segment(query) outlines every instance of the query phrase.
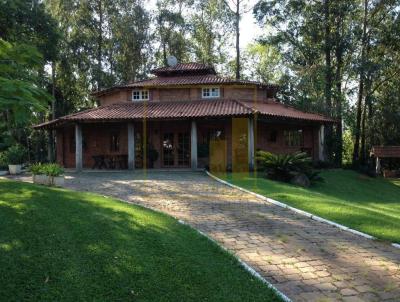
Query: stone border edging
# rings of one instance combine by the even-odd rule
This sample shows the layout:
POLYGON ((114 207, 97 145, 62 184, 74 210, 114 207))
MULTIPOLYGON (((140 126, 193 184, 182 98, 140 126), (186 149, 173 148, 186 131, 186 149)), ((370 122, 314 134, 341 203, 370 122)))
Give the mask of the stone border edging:
MULTIPOLYGON (((376 240, 377 238, 371 235, 358 231, 337 223, 323 218, 319 216, 310 213, 290 206, 282 202, 266 197, 262 195, 243 188, 223 180, 212 174, 209 171, 205 170, 206 174, 210 177, 219 182, 226 185, 252 195, 265 201, 271 203, 280 207, 285 208, 314 220, 331 225, 340 229, 363 237, 372 240, 376 240)), ((400 243, 391 243, 392 246, 400 249, 400 243)))
POLYGON ((203 232, 199 230, 196 229, 189 224, 178 218, 178 222, 181 224, 188 226, 195 231, 206 238, 231 255, 238 261, 241 266, 253 276, 258 279, 277 294, 284 302, 292 302, 292 300, 290 299, 273 285, 264 278, 252 267, 239 258, 238 256, 230 251, 222 245, 220 244, 215 240, 203 232))

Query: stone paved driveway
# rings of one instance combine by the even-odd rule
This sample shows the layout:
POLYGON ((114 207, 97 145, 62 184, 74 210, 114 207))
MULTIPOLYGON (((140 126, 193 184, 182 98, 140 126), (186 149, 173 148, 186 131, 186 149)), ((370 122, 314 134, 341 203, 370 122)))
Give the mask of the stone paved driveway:
POLYGON ((254 268, 271 283, 294 301, 400 301, 400 250, 383 243, 368 240, 267 203, 253 196, 219 183, 202 173, 187 172, 109 173, 92 173, 70 174, 66 186, 77 190, 92 191, 107 195, 115 196, 121 199, 163 211, 185 221, 215 239, 254 268))

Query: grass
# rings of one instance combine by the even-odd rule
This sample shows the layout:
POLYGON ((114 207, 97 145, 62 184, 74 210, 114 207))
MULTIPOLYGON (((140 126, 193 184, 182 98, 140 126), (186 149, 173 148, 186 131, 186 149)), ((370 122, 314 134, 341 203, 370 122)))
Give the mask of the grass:
POLYGON ((400 242, 400 180, 389 180, 381 178, 370 178, 350 170, 328 170, 321 173, 326 182, 317 184, 309 188, 303 188, 284 183, 273 181, 266 179, 260 174, 246 174, 242 173, 223 175, 217 175, 234 184, 266 196, 286 203, 292 206, 309 212, 352 228, 372 235, 380 239, 395 242, 400 242))
POLYGON ((244 270, 234 257, 189 227, 181 224, 171 217, 112 199, 93 194, 76 192, 4 180, 0 180, 0 294, 2 301, 220 301, 281 301, 267 286, 244 270))

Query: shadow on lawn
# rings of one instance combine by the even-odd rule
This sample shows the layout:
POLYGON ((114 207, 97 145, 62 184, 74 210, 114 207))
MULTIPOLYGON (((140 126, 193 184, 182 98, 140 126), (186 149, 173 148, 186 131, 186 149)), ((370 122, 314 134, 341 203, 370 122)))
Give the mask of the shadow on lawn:
POLYGON ((93 195, 8 182, 6 187, 3 182, 0 187, 0 296, 8 301, 35 300, 71 300, 138 301, 198 301, 207 299, 217 301, 243 301, 273 296, 260 282, 255 282, 237 265, 226 265, 236 262, 214 244, 165 215, 117 202, 108 201, 93 195))

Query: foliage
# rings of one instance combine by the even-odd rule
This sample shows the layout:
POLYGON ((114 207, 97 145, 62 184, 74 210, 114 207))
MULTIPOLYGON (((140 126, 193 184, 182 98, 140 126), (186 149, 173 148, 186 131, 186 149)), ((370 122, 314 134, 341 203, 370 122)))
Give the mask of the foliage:
POLYGON ((0 279, 1 283, 0 294, 3 300, 23 301, 27 296, 32 300, 58 301, 62 300, 153 301, 223 301, 282 301, 277 295, 262 282, 243 269, 234 257, 191 228, 180 223, 170 216, 99 195, 41 186, 26 183, 0 180, 0 198, 1 202, 0 221, 0 279))
MULTIPOLYGON (((259 0, 254 9, 254 14, 262 26, 266 27, 266 34, 259 40, 263 45, 276 47, 281 55, 283 75, 281 79, 281 89, 279 95, 283 102, 289 103, 305 110, 319 112, 339 120, 337 127, 327 127, 325 133, 327 156, 339 165, 342 163, 342 156, 348 156, 348 150, 353 149, 352 161, 366 161, 370 147, 375 144, 399 144, 400 123, 399 118, 398 86, 400 70, 400 42, 399 19, 400 13, 398 1, 379 1, 357 0, 342 1, 272 0, 259 0), (348 145, 348 136, 346 142, 342 142, 342 129, 348 129, 353 139, 354 148, 348 145)), ((343 162, 349 162, 347 157, 343 162)))
POLYGON ((5 169, 7 168, 8 170, 8 164, 6 152, 0 152, 0 169, 5 169))
POLYGON ((252 80, 255 80, 266 83, 277 83, 281 81, 282 75, 281 56, 278 51, 277 48, 272 45, 263 44, 263 43, 256 42, 248 45, 244 53, 243 58, 243 62, 244 70, 249 71, 247 77, 252 80))
POLYGON ((297 171, 303 173, 311 168, 312 161, 310 157, 304 152, 296 152, 292 154, 275 154, 268 152, 263 151, 259 150, 256 155, 256 159, 260 168, 265 171, 270 178, 282 181, 288 182, 293 176, 297 171))
POLYGON ((62 176, 60 175, 64 174, 64 170, 59 164, 53 163, 48 163, 44 164, 40 163, 34 163, 29 167, 29 171, 34 175, 45 175, 55 177, 62 176))
POLYGON ((42 169, 45 175, 55 177, 62 175, 64 173, 64 169, 58 164, 54 163, 49 163, 43 165, 42 169))
POLYGON ((352 162, 353 150, 354 149, 353 142, 353 138, 351 132, 352 131, 346 130, 343 134, 343 164, 347 165, 351 163, 352 162))
POLYGON ((45 174, 44 172, 43 165, 42 163, 34 163, 29 166, 29 171, 34 175, 40 175, 45 174))
POLYGON ((27 123, 34 117, 33 112, 45 111, 45 102, 49 100, 49 95, 43 89, 39 88, 36 84, 38 80, 37 75, 37 70, 42 62, 42 57, 35 48, 24 44, 12 44, 0 39, 0 111, 3 115, 8 123, 9 127, 27 123))
POLYGON ((350 170, 323 170, 321 174, 327 183, 319 183, 309 188, 302 188, 280 182, 277 182, 254 175, 242 174, 221 175, 232 183, 270 198, 284 202, 292 206, 344 225, 351 228, 370 234, 384 240, 395 242, 400 242, 400 205, 399 201, 400 187, 400 181, 391 181, 381 178, 371 178, 350 170))
POLYGON ((21 145, 19 143, 8 148, 4 153, 8 164, 15 165, 23 164, 27 159, 27 149, 21 145))

